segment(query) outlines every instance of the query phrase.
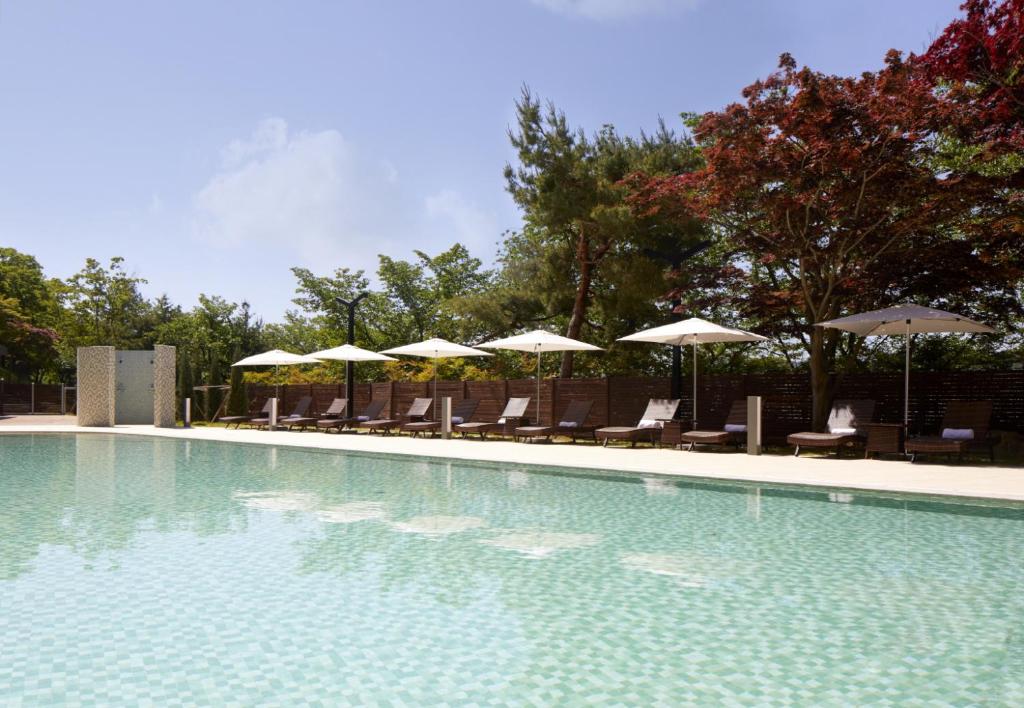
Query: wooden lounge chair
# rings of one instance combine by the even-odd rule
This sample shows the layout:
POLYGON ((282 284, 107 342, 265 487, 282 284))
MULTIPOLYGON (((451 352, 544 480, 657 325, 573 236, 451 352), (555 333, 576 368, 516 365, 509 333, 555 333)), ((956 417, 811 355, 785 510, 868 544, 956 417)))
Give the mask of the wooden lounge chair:
POLYGON ((557 425, 543 426, 523 426, 515 428, 513 436, 516 440, 529 440, 542 437, 548 440, 555 435, 569 436, 572 442, 576 442, 578 436, 583 435, 593 438, 596 426, 588 426, 584 424, 593 406, 593 400, 575 400, 570 402, 557 425))
POLYGON ((230 428, 230 424, 234 423, 237 430, 242 423, 247 423, 256 418, 262 415, 269 416, 273 402, 268 398, 259 414, 250 413, 245 415, 225 416, 218 417, 218 422, 226 423, 226 428, 230 428))
POLYGON ((798 456, 802 448, 835 449, 837 457, 843 447, 851 447, 866 441, 864 426, 872 422, 875 404, 873 400, 864 399, 834 401, 827 424, 827 432, 822 433, 808 432, 793 433, 787 436, 787 444, 795 447, 794 456, 798 456))
POLYGON ((358 425, 360 423, 369 421, 377 418, 380 414, 386 404, 386 401, 380 400, 372 400, 359 415, 347 417, 325 418, 318 420, 316 426, 326 432, 333 430, 340 432, 344 429, 358 425))
POLYGON ((980 447, 988 449, 990 461, 994 461, 994 448, 998 439, 989 434, 993 405, 992 401, 950 401, 945 409, 941 425, 940 435, 909 438, 905 443, 905 450, 913 463, 922 454, 937 453, 956 454, 959 461, 967 450, 980 447))
MULTIPOLYGON (((430 437, 441 430, 441 420, 435 421, 416 421, 406 423, 400 426, 401 432, 410 432, 413 438, 421 434, 429 433, 430 437)), ((452 413, 452 425, 464 422, 474 414, 479 404, 479 399, 463 399, 455 403, 452 413)))
POLYGON ((530 397, 523 397, 509 399, 501 415, 497 421, 489 422, 472 421, 468 422, 463 422, 453 426, 453 430, 462 433, 464 438, 473 433, 478 433, 482 439, 486 439, 486 435, 491 432, 512 435, 516 428, 529 422, 525 415, 528 406, 530 402, 530 397))
POLYGON ((746 442, 747 406, 746 401, 741 399, 733 402, 722 430, 692 430, 681 434, 681 443, 688 443, 687 451, 692 451, 696 445, 725 445, 730 444, 738 446, 746 442))
POLYGON ((433 398, 416 398, 405 415, 401 418, 393 419, 380 419, 367 421, 359 423, 357 427, 367 429, 370 434, 376 431, 381 431, 385 436, 395 429, 400 427, 404 423, 424 420, 429 411, 433 402, 433 398))
POLYGON ((680 404, 680 399, 650 399, 646 409, 637 425, 632 427, 628 426, 612 426, 597 429, 595 436, 605 447, 612 440, 625 440, 631 442, 631 447, 635 447, 637 442, 648 442, 654 445, 660 438, 662 428, 665 422, 673 419, 680 404))
MULTIPOLYGON (((297 424, 309 425, 316 422, 316 418, 308 418, 306 415, 312 402, 312 396, 303 396, 297 403, 291 414, 277 419, 277 426, 291 429, 292 425, 299 425, 297 424)), ((267 428, 270 424, 270 416, 251 419, 248 423, 250 426, 258 429, 267 428)))
POLYGON ((348 406, 348 399, 344 398, 335 398, 327 409, 319 416, 315 422, 315 426, 319 428, 321 421, 331 421, 340 420, 343 416, 348 406))

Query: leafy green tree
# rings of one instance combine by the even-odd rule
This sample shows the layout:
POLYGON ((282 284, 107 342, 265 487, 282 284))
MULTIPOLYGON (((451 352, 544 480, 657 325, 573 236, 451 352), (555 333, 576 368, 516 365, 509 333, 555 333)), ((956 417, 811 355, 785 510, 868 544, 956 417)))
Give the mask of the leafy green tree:
POLYGON ((35 258, 11 248, 0 248, 0 341, 7 350, 0 358, 0 371, 5 371, 10 376, 40 383, 45 376, 56 377, 60 372, 56 347, 59 337, 55 329, 59 319, 59 310, 52 283, 45 278, 42 268, 35 258))
MULTIPOLYGON (((659 269, 649 252, 658 240, 671 249, 686 248, 694 234, 660 230, 649 219, 639 218, 627 201, 631 190, 626 180, 634 172, 675 175, 689 172, 700 166, 700 155, 688 137, 677 136, 662 123, 654 135, 643 134, 637 139, 621 136, 608 124, 592 136, 570 127, 564 114, 549 103, 546 108, 525 88, 517 105, 517 130, 509 134, 518 155, 518 164, 505 166, 507 189, 523 211, 527 237, 537 245, 541 262, 534 261, 531 270, 541 266, 550 273, 539 282, 561 281, 572 289, 571 301, 566 303, 566 285, 538 297, 548 300, 548 314, 569 313, 563 329, 568 337, 580 339, 585 328, 616 335, 607 326, 614 322, 639 320, 637 306, 654 316, 650 306, 657 294, 651 289, 634 287, 660 280, 650 276, 659 269)), ((574 354, 566 351, 561 359, 560 376, 567 378, 573 375, 574 354)), ((521 244, 511 244, 522 255, 521 244)))

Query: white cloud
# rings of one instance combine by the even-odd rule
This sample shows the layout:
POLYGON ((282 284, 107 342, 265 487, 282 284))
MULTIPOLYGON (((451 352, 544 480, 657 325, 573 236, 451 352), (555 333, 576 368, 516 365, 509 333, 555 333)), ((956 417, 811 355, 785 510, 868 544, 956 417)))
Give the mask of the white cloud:
POLYGON ((455 190, 446 189, 427 197, 424 201, 427 215, 434 221, 440 220, 447 221, 451 228, 451 241, 458 241, 475 251, 495 240, 499 230, 493 216, 471 203, 455 190))
POLYGON ((530 0, 533 4, 562 15, 600 21, 606 21, 651 14, 661 14, 679 10, 693 10, 701 0, 530 0))
MULTIPOLYGON (((456 189, 416 186, 419 175, 398 179, 402 167, 379 155, 369 154, 335 130, 293 131, 283 118, 269 118, 257 124, 249 136, 230 141, 221 151, 216 171, 193 197, 190 219, 196 245, 189 254, 204 253, 199 262, 224 269, 225 253, 230 251, 230 271, 223 280, 244 283, 226 294, 234 299, 246 299, 261 312, 277 318, 294 294, 294 281, 287 268, 301 265, 323 275, 339 267, 365 270, 372 282, 378 266, 378 253, 404 259, 412 258, 414 248, 434 254, 448 248, 458 239, 486 263, 493 258, 494 244, 501 231, 496 217, 456 189)), ((203 280, 203 288, 220 293, 225 289, 207 283, 203 280)))
POLYGON ((362 161, 352 145, 336 130, 291 133, 284 119, 270 118, 260 122, 249 138, 234 140, 223 149, 221 168, 195 196, 195 229, 198 237, 207 243, 236 248, 244 245, 276 249, 283 257, 295 255, 304 264, 349 265, 372 269, 378 253, 387 243, 395 228, 393 219, 379 216, 391 212, 398 197, 392 186, 394 178, 375 161, 362 161))

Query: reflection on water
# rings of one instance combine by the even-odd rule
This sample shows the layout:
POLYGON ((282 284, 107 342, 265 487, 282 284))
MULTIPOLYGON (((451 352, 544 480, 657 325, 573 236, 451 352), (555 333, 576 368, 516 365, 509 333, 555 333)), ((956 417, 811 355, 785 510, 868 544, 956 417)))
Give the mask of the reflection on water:
POLYGON ((254 509, 259 509, 271 511, 315 511, 320 501, 315 494, 304 492, 271 491, 272 492, 235 492, 234 497, 247 507, 254 509))
POLYGON ((0 436, 0 704, 29 694, 38 703, 89 701, 220 703, 564 703, 589 701, 672 705, 738 703, 860 704, 917 698, 922 702, 1023 704, 1024 512, 849 495, 646 479, 562 474, 250 446, 92 435, 0 436))
POLYGON ((341 523, 345 524, 371 520, 382 520, 386 518, 386 507, 382 502, 362 501, 357 501, 323 508, 317 512, 317 516, 320 520, 331 523, 341 523))
POLYGON ((452 534, 486 527, 487 523, 484 519, 476 517, 464 517, 440 515, 438 516, 421 516, 398 522, 392 522, 391 527, 398 531, 405 533, 412 533, 430 536, 452 534))
POLYGON ((493 538, 482 540, 481 543, 503 549, 515 551, 525 556, 533 558, 544 558, 560 550, 584 548, 595 545, 600 542, 600 537, 595 534, 584 534, 541 532, 521 532, 517 533, 504 533, 493 538))

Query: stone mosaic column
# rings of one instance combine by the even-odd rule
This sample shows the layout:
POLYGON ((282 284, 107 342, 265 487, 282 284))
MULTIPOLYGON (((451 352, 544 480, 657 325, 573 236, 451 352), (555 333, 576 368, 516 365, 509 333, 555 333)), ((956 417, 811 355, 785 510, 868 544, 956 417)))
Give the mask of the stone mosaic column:
POLYGON ((166 345, 155 345, 154 350, 153 384, 154 394, 154 427, 175 427, 176 383, 176 347, 166 345))
POLYGON ((115 422, 115 409, 116 353, 114 347, 108 346, 78 347, 77 354, 77 418, 79 426, 90 427, 112 427, 115 422))

